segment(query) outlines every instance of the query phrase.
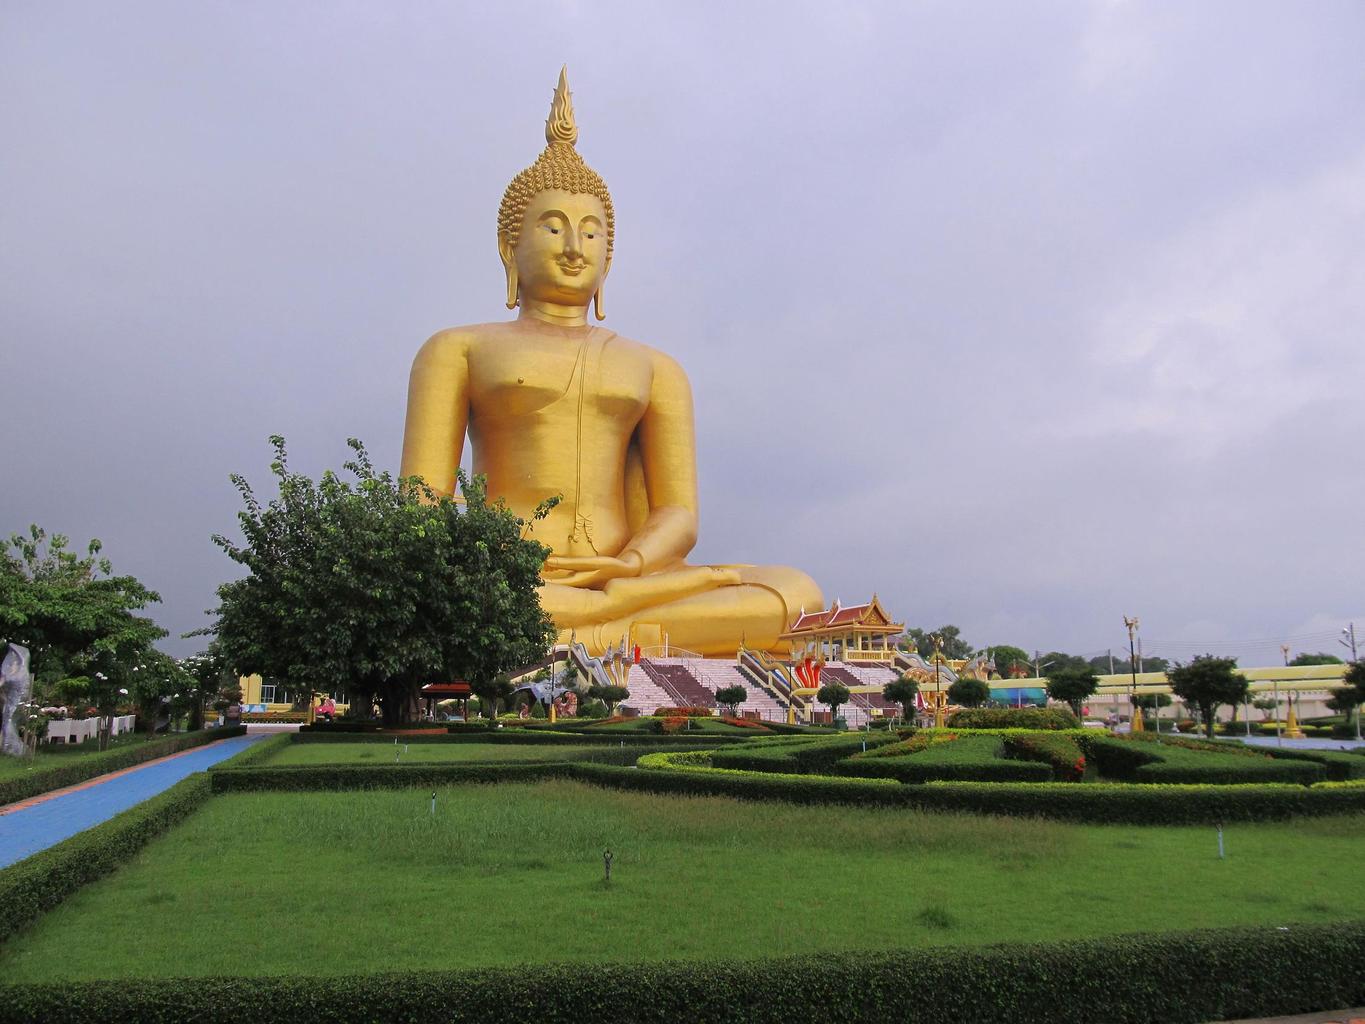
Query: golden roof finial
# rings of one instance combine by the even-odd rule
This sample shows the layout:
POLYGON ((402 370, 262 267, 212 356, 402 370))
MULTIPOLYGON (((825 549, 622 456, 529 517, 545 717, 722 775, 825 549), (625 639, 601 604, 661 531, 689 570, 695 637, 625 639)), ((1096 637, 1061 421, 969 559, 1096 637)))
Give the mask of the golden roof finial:
POLYGON ((552 102, 550 114, 546 122, 546 140, 548 144, 565 143, 572 147, 577 141, 578 132, 574 117, 570 93, 567 83, 567 64, 562 67, 552 102))

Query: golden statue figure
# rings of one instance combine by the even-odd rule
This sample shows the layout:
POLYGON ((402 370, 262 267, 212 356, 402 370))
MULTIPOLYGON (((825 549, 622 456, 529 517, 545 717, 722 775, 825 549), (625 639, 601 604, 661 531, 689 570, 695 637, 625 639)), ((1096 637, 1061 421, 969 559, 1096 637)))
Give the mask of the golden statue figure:
POLYGON ((614 250, 614 210, 604 181, 580 158, 570 93, 562 70, 546 126, 547 148, 506 189, 498 216, 498 249, 507 274, 507 308, 520 308, 516 320, 445 329, 428 340, 413 360, 400 473, 420 476, 440 494, 452 493, 466 433, 473 448, 473 473, 486 475, 489 495, 502 497, 513 512, 527 519, 541 501, 558 494, 563 499, 535 529, 535 537, 554 552, 545 565, 539 599, 567 640, 571 632, 595 655, 624 638, 647 647, 661 643, 703 654, 732 656, 742 641, 753 649, 779 651, 778 637, 802 609, 824 607, 819 587, 795 568, 742 565, 690 566, 684 561, 698 537, 698 504, 692 396, 687 378, 677 362, 652 348, 587 322, 588 306, 603 320, 603 288, 614 250))

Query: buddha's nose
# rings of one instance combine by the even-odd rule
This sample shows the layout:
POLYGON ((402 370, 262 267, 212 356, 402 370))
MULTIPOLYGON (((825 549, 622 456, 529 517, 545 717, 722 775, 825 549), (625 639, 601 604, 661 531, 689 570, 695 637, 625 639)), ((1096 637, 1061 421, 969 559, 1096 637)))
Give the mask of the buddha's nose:
POLYGON ((572 256, 578 256, 581 252, 579 232, 571 226, 566 228, 564 232, 563 251, 565 255, 572 256))

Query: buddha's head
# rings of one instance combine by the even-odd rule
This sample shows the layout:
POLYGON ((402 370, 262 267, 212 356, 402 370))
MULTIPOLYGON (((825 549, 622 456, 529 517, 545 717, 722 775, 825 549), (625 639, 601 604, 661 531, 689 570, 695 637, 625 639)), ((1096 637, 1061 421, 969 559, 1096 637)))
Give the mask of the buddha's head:
POLYGON ((499 252, 507 274, 507 305, 509 309, 526 300, 585 307, 593 300, 597 319, 603 319, 602 284, 610 267, 614 238, 614 213, 611 199, 603 178, 585 164, 574 147, 578 136, 565 73, 562 69, 546 126, 547 145, 533 165, 519 173, 506 188, 499 211, 498 228, 499 252))

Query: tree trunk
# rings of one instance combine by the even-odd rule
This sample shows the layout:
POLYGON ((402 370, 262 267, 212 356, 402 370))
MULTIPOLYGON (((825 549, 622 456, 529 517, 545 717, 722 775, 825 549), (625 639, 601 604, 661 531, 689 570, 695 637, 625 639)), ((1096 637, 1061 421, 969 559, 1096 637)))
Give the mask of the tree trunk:
POLYGON ((1214 736, 1215 720, 1214 712, 1217 706, 1211 705, 1205 705, 1201 704, 1200 709, 1204 719, 1204 723, 1207 739, 1212 740, 1214 736))

